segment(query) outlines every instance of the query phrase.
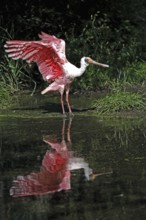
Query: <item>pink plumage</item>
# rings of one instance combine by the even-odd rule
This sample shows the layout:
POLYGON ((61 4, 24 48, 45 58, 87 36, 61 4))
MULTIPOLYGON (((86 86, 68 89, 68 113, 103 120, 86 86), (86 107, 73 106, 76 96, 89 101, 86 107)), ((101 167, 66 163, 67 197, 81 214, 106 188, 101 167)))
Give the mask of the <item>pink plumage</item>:
POLYGON ((8 54, 8 56, 15 60, 22 59, 29 63, 32 62, 36 62, 38 66, 39 70, 42 75, 44 80, 49 82, 54 81, 46 88, 40 94, 44 94, 51 91, 59 91, 60 95, 60 100, 63 114, 65 115, 64 103, 63 98, 64 91, 66 90, 66 99, 67 105, 70 115, 72 115, 72 112, 69 101, 69 96, 70 84, 76 77, 80 77, 84 73, 86 69, 89 64, 95 64, 104 67, 108 67, 108 65, 99 63, 95 61, 88 57, 81 58, 81 65, 79 68, 70 63, 66 58, 65 49, 65 41, 61 39, 55 37, 42 32, 39 36, 41 40, 37 41, 32 41, 12 40, 8 40, 4 46, 6 48, 5 50, 8 54))
POLYGON ((46 80, 47 75, 50 80, 53 80, 57 78, 63 74, 63 71, 61 65, 65 63, 66 62, 65 51, 65 44, 62 39, 57 39, 56 37, 48 35, 44 33, 38 36, 40 36, 42 40, 38 41, 31 41, 11 40, 7 41, 5 45, 6 50, 5 50, 8 54, 8 56, 15 60, 20 59, 26 60, 28 63, 32 62, 36 62, 39 68, 40 73, 43 75, 43 79, 46 80), (59 54, 63 56, 61 56, 57 55, 59 54))
POLYGON ((17 176, 17 178, 13 181, 13 185, 10 190, 10 195, 14 197, 26 196, 39 195, 43 195, 61 191, 64 190, 68 190, 71 188, 70 183, 70 171, 66 169, 66 167, 67 159, 61 157, 61 155, 55 152, 53 152, 47 151, 43 158, 42 165, 40 169, 40 171, 31 173, 29 175, 23 176, 17 176))

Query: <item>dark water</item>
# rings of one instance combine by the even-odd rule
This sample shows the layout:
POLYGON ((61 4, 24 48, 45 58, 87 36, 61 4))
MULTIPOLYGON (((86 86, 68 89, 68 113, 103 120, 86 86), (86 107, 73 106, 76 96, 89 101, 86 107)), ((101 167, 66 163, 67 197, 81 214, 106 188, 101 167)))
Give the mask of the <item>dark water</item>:
POLYGON ((141 119, 128 119, 124 120, 120 119, 103 120, 93 117, 87 117, 75 116, 72 121, 64 120, 60 118, 18 119, 0 119, 0 200, 0 220, 15 220, 19 219, 24 220, 47 220, 51 219, 78 220, 102 220, 115 219, 127 220, 146 219, 146 121, 141 119))

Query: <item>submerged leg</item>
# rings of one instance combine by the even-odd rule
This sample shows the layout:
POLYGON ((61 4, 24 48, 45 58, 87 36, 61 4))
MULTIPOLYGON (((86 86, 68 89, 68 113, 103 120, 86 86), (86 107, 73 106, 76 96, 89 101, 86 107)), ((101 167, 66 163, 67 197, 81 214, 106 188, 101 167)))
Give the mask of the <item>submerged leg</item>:
POLYGON ((71 130, 72 118, 69 118, 68 126, 67 131, 67 140, 70 145, 71 143, 71 130))
POLYGON ((71 145, 71 133, 70 135, 71 131, 71 128, 72 118, 69 118, 68 121, 67 128, 67 132, 65 132, 66 130, 66 120, 68 119, 63 118, 62 133, 62 142, 65 141, 66 137, 65 139, 65 134, 67 138, 67 145, 66 143, 67 149, 69 147, 70 149, 71 145))
POLYGON ((65 123, 66 119, 64 117, 63 119, 62 132, 62 140, 65 140, 65 123))

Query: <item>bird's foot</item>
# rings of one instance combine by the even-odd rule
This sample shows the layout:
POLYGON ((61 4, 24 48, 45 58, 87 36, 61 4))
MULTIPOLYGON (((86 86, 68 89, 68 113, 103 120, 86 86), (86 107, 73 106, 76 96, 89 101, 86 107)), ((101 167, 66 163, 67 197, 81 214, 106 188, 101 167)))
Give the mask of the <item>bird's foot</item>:
POLYGON ((66 119, 67 118, 67 114, 65 113, 63 113, 63 118, 66 119))
POLYGON ((75 115, 71 112, 68 113, 69 118, 73 118, 74 116, 75 115))
POLYGON ((66 119, 69 118, 73 118, 74 116, 75 115, 71 112, 67 113, 69 114, 63 113, 63 117, 66 119))

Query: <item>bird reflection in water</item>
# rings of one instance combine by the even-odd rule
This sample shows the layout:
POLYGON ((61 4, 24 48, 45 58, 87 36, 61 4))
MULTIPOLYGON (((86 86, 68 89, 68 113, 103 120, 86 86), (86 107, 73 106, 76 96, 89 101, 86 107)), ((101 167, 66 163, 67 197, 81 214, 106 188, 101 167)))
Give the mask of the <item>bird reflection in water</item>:
POLYGON ((40 171, 31 173, 26 176, 17 176, 17 179, 13 181, 13 185, 10 189, 10 195, 14 197, 24 196, 39 195, 43 195, 51 193, 58 192, 64 190, 66 191, 71 189, 71 185, 70 181, 71 177, 71 170, 84 169, 85 179, 89 180, 93 178, 93 173, 87 162, 85 162, 84 158, 74 156, 74 152, 70 151, 71 145, 70 131, 71 127, 72 119, 69 119, 68 124, 66 141, 65 138, 65 124, 66 120, 64 118, 63 122, 62 133, 62 138, 61 142, 60 142, 50 135, 43 136, 43 141, 49 145, 52 148, 46 152, 43 158, 41 167, 40 171))

